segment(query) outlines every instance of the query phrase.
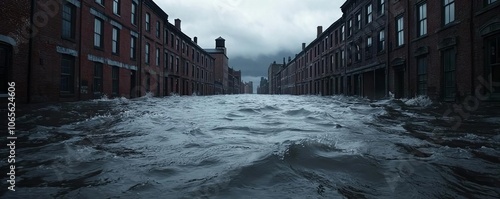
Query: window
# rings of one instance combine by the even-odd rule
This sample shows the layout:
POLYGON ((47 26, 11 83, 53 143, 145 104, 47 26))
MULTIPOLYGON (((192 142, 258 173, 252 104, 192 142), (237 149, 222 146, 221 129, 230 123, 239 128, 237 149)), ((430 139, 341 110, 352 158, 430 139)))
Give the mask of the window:
POLYGON ((103 39, 102 41, 103 35, 103 23, 101 19, 95 18, 94 35, 94 47, 98 48, 102 48, 103 46, 103 39))
POLYGON ((174 35, 175 34, 171 33, 171 46, 173 49, 174 45, 174 35))
POLYGON ((168 39, 168 31, 165 27, 164 32, 163 38, 164 42, 166 48, 167 46, 169 37, 168 39))
POLYGON ((425 3, 418 5, 418 24, 417 28, 418 34, 417 34, 419 37, 427 34, 427 10, 426 3, 425 3))
POLYGON ((133 60, 137 59, 136 58, 136 54, 137 38, 135 36, 131 36, 130 51, 130 58, 133 60))
POLYGON ((351 18, 348 22, 347 35, 348 36, 352 35, 351 34, 352 28, 353 23, 352 25, 352 20, 351 18))
POLYGON ((156 66, 159 66, 160 62, 160 50, 158 47, 156 50, 156 60, 155 58, 156 62, 156 66))
POLYGON ((455 86, 456 84, 455 75, 456 57, 455 50, 456 49, 452 48, 451 49, 447 49, 443 51, 442 52, 442 62, 444 70, 444 94, 445 100, 448 99, 454 99, 456 90, 455 86))
POLYGON ((417 58, 417 69, 418 67, 417 76, 418 74, 417 81, 417 94, 420 95, 427 95, 427 58, 425 57, 421 57, 417 58))
POLYGON ((75 26, 76 20, 75 16, 76 10, 75 6, 69 3, 65 3, 63 7, 62 16, 62 37, 68 39, 74 39, 75 37, 75 26))
POLYGON ((178 74, 179 70, 179 58, 176 58, 176 64, 175 62, 176 66, 175 72, 177 72, 178 74))
POLYGON ((360 30, 362 26, 362 20, 361 22, 362 17, 361 13, 358 13, 356 16, 356 26, 357 30, 360 30))
POLYGON ((191 75, 194 79, 195 75, 195 66, 196 65, 192 64, 192 73, 191 75))
POLYGON ((120 0, 113 0, 113 13, 117 15, 120 15, 120 0))
POLYGON ((150 63, 150 47, 149 43, 146 43, 145 46, 145 63, 148 64, 150 63))
POLYGON ((187 61, 185 64, 185 72, 184 72, 186 76, 189 76, 189 64, 187 61))
POLYGON ((344 41, 345 39, 345 26, 342 26, 341 29, 341 41, 344 41))
POLYGON ((344 61, 345 63, 345 51, 343 50, 341 50, 341 64, 340 62, 341 66, 345 66, 344 61))
POLYGON ((119 52, 119 38, 120 34, 119 33, 119 29, 115 27, 113 27, 112 34, 112 53, 114 54, 118 54, 119 52))
POLYGON ((146 25, 145 27, 147 32, 148 31, 149 33, 150 29, 150 14, 148 13, 146 13, 145 21, 146 25))
POLYGON ((134 2, 132 2, 131 11, 131 22, 133 25, 137 25, 137 4, 134 2))
POLYGON ((373 17, 372 16, 372 10, 373 12, 372 4, 369 4, 366 8, 366 22, 367 24, 372 22, 373 17))
POLYGON ((355 49, 355 61, 360 61, 361 59, 361 52, 360 45, 358 44, 356 44, 355 49))
POLYGON ((384 50, 385 48, 385 30, 381 30, 379 31, 378 40, 378 50, 379 52, 384 50))
POLYGON ((95 0, 95 2, 103 6, 104 6, 104 4, 105 0, 95 0))
POLYGON ((61 65, 61 69, 60 92, 66 94, 73 94, 74 92, 74 69, 75 61, 74 57, 67 55, 62 55, 61 65))
POLYGON ((454 0, 444 0, 444 25, 446 25, 454 21, 455 19, 455 9, 454 0))
POLYGON ((175 42, 177 52, 178 50, 179 52, 179 39, 177 38, 175 42))
POLYGON ((174 72, 173 71, 174 65, 174 57, 175 56, 171 55, 170 60, 170 71, 174 72))
POLYGON ((368 36, 367 39, 367 46, 366 50, 368 51, 372 46, 373 42, 372 36, 368 36))
POLYGON ((379 15, 383 15, 385 12, 385 0, 377 0, 379 1, 378 10, 379 15))
POLYGON ((94 93, 98 93, 103 92, 103 64, 98 62, 95 62, 94 67, 94 82, 93 86, 94 90, 94 93))
POLYGON ((118 96, 119 94, 119 67, 115 66, 113 66, 112 71, 112 92, 113 96, 118 96))
POLYGON ((184 41, 182 43, 182 52, 184 55, 185 51, 185 45, 186 45, 184 41))
POLYGON ((398 47, 403 45, 404 43, 404 27, 403 16, 401 16, 396 18, 396 43, 398 47))
POLYGON ((161 28, 160 23, 161 22, 157 21, 156 26, 156 37, 159 38, 160 38, 160 32, 161 28))

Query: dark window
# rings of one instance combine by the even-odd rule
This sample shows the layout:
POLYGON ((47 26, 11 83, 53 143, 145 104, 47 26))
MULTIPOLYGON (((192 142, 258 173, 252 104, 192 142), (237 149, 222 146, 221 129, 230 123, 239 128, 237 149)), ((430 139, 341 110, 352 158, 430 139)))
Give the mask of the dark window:
POLYGON ((70 39, 74 39, 75 37, 75 32, 76 14, 76 10, 75 6, 69 3, 65 3, 63 7, 62 18, 62 37, 65 38, 70 39))
POLYGON ((160 50, 158 47, 156 50, 156 60, 155 58, 156 62, 156 66, 159 66, 160 62, 160 50))
POLYGON ((160 38, 160 34, 161 26, 159 21, 157 21, 156 26, 156 37, 159 38, 160 38))
POLYGON ((345 26, 342 26, 341 29, 341 41, 344 41, 345 39, 345 26))
POLYGON ((113 0, 113 13, 117 15, 120 15, 120 0, 113 0))
POLYGON ((103 48, 103 23, 101 19, 95 18, 94 35, 94 47, 99 48, 103 48))
POLYGON ((145 24, 146 31, 148 31, 149 33, 150 29, 150 22, 151 18, 150 20, 150 14, 148 13, 146 13, 145 20, 146 26, 145 24))
POLYGON ((136 51, 137 42, 137 38, 135 36, 131 36, 130 51, 130 58, 133 60, 137 59, 136 58, 137 49, 136 51))
POLYGON ((189 76, 189 62, 186 62, 185 65, 185 71, 184 71, 186 76, 189 76))
POLYGON ((418 5, 418 23, 417 27, 418 35, 419 37, 427 34, 427 8, 426 3, 421 3, 423 4, 418 5))
POLYGON ((95 0, 95 2, 103 6, 104 6, 105 0, 95 0))
POLYGON ((180 46, 178 37, 175 42, 177 43, 175 43, 176 47, 176 50, 179 51, 180 50, 179 46, 180 46))
POLYGON ((456 49, 453 48, 442 51, 442 62, 444 70, 444 95, 445 99, 454 99, 456 90, 455 86, 456 86, 455 72, 456 66, 456 57, 455 50, 456 49))
POLYGON ((355 52, 356 56, 355 57, 355 61, 360 61, 361 59, 361 51, 360 46, 358 43, 355 47, 355 52))
POLYGON ((378 0, 378 11, 379 15, 383 15, 385 12, 385 0, 378 0))
POLYGON ((174 34, 171 33, 171 46, 173 49, 174 45, 174 41, 175 37, 174 39, 174 34))
POLYGON ((148 64, 150 63, 150 47, 149 43, 146 43, 145 46, 145 63, 148 64))
POLYGON ((360 30, 362 26, 362 17, 361 12, 357 14, 356 17, 356 25, 355 23, 357 30, 360 30))
POLYGON ((169 61, 168 63, 168 57, 169 57, 167 52, 165 52, 164 55, 164 67, 168 72, 168 65, 169 61))
POLYGON ((366 22, 367 24, 372 22, 373 18, 372 11, 373 13, 373 9, 372 4, 368 4, 366 8, 366 22))
POLYGON ((425 57, 421 57, 417 58, 417 65, 418 69, 417 86, 418 86, 417 90, 417 94, 420 95, 427 95, 427 58, 425 57))
POLYGON ((378 39, 378 50, 379 52, 384 50, 385 48, 385 32, 386 31, 382 30, 380 32, 379 30, 378 39))
POLYGON ((98 62, 95 62, 94 67, 94 92, 97 93, 103 92, 103 64, 98 62))
POLYGON ((347 36, 350 36, 352 32, 352 28, 353 24, 352 19, 349 19, 348 23, 347 32, 347 36))
POLYGON ((67 55, 62 55, 61 66, 61 73, 60 92, 62 93, 69 94, 73 94, 74 92, 74 81, 75 81, 74 77, 74 73, 75 61, 74 57, 67 55))
POLYGON ((444 0, 444 12, 443 10, 444 18, 444 25, 446 25, 454 21, 455 19, 455 7, 454 0, 444 0))
POLYGON ((403 16, 400 16, 396 18, 396 43, 398 47, 403 45, 404 43, 404 27, 403 16))
POLYGON ((137 25, 137 4, 133 2, 132 1, 131 12, 131 23, 135 25, 137 25))
POLYGON ((171 55, 170 58, 170 71, 173 72, 174 66, 174 55, 171 55))
POLYGON ((112 93, 114 96, 118 96, 119 94, 119 67, 113 66, 112 71, 112 93))
POLYGON ((179 66, 180 62, 179 64, 179 58, 176 58, 176 68, 175 72, 178 73, 179 71, 179 66))
POLYGON ((113 27, 112 34, 112 53, 117 54, 119 53, 120 35, 119 29, 115 27, 113 27))

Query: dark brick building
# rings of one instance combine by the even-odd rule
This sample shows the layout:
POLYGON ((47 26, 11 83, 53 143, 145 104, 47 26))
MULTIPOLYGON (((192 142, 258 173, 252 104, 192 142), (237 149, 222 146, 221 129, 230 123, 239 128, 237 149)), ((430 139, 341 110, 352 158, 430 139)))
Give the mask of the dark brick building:
POLYGON ((500 42, 500 0, 469 1, 442 0, 436 1, 417 0, 403 1, 373 0, 348 0, 340 7, 344 15, 323 32, 321 25, 317 30, 317 38, 308 45, 303 44, 302 50, 279 71, 269 75, 270 84, 276 84, 274 78, 280 78, 279 85, 270 87, 270 93, 305 94, 321 94, 325 95, 338 94, 355 95, 372 98, 379 98, 393 94, 398 98, 426 95, 435 100, 454 101, 469 100, 473 96, 480 100, 500 100, 500 90, 499 48, 500 42), (294 89, 288 88, 294 85, 294 89))
POLYGON ((156 96, 164 96, 173 93, 188 95, 195 93, 203 95, 214 94, 214 80, 215 58, 198 46, 196 36, 193 40, 181 31, 181 21, 177 18, 173 26, 168 20, 168 16, 157 4, 150 0, 48 0, 32 1, 25 0, 21 1, 0 1, 0 22, 1 27, 0 34, 0 78, 2 82, 0 88, 0 97, 6 97, 7 82, 16 81, 16 102, 76 101, 104 97, 135 97, 142 96, 149 92, 156 96))

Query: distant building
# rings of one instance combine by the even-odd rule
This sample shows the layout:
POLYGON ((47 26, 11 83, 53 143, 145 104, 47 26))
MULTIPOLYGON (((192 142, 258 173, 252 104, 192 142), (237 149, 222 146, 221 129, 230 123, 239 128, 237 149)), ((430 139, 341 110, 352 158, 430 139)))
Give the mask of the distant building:
POLYGON ((211 56, 215 58, 214 73, 215 94, 226 94, 230 93, 229 86, 229 69, 228 58, 226 52, 225 41, 226 40, 221 37, 220 37, 215 40, 216 44, 216 48, 214 49, 205 49, 211 56))
POLYGON ((254 82, 250 81, 246 83, 245 84, 244 89, 244 93, 247 94, 253 94, 253 83, 254 82))
POLYGON ((257 94, 269 94, 269 85, 268 81, 265 77, 261 77, 261 79, 258 87, 257 88, 257 94))
POLYGON ((284 63, 282 64, 277 64, 275 60, 273 63, 272 62, 268 68, 268 72, 269 88, 269 94, 279 94, 279 87, 278 83, 279 76, 278 78, 279 73, 282 69, 284 65, 284 63))

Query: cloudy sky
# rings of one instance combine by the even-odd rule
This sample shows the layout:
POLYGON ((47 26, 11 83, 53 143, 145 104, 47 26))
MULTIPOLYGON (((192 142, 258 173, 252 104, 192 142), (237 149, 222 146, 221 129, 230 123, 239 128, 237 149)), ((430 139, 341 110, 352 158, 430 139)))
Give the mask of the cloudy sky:
POLYGON ((343 0, 250 0, 184 0, 180 1, 174 0, 154 0, 169 16, 169 20, 172 24, 177 17, 182 20, 182 31, 192 38, 197 35, 199 45, 204 48, 215 48, 215 39, 221 36, 226 40, 226 45, 230 66, 238 70, 242 70, 243 81, 254 81, 254 88, 258 85, 261 76, 267 77, 267 68, 271 62, 276 61, 281 64, 283 57, 293 56, 301 50, 301 43, 309 43, 316 38, 316 26, 323 26, 324 31, 328 27, 342 15, 340 7, 344 2, 343 0))

